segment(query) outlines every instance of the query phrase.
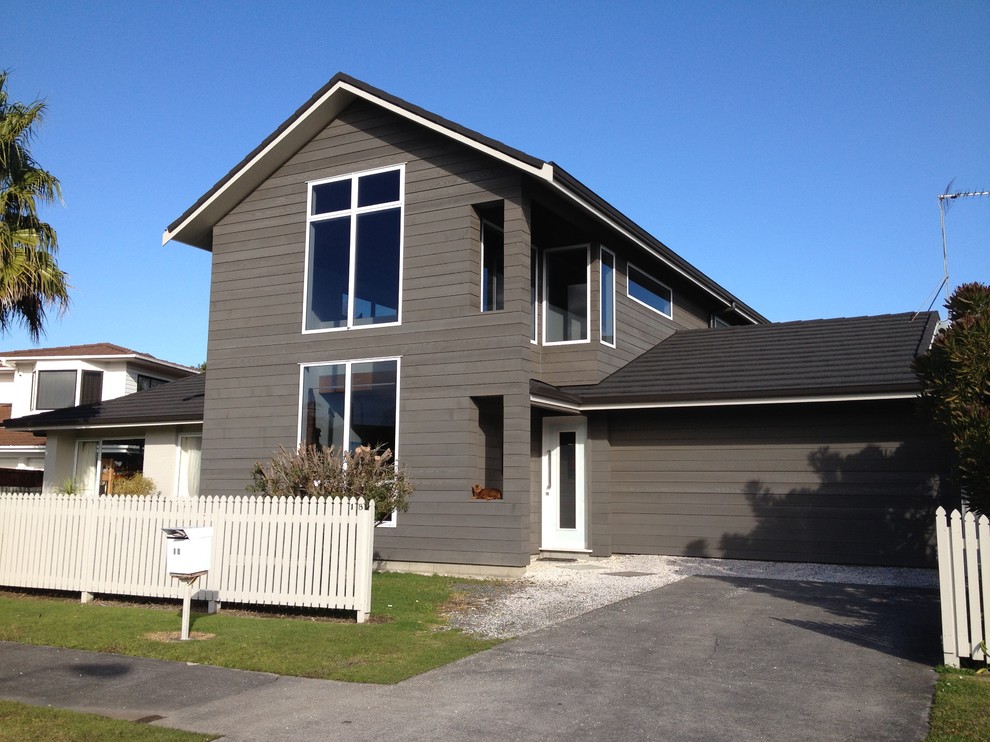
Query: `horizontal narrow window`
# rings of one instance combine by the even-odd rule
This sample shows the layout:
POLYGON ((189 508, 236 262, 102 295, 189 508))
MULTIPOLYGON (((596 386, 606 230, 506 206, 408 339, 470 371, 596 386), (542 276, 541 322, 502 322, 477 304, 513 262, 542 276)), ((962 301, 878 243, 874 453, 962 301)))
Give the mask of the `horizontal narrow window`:
POLYGON ((650 276, 629 264, 628 269, 628 296, 670 319, 672 315, 672 293, 669 288, 650 276))

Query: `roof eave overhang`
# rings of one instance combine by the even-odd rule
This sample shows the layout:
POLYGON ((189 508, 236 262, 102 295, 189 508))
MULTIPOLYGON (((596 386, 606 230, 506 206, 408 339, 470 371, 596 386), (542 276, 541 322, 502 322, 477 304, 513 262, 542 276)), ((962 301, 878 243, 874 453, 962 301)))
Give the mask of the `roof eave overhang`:
POLYGON ((138 428, 195 425, 203 425, 203 419, 182 419, 171 421, 142 421, 95 423, 85 423, 73 424, 69 423, 51 424, 31 424, 21 427, 4 426, 9 429, 29 431, 37 434, 54 431, 104 429, 117 428, 138 428))
POLYGON ((530 400, 534 406, 575 414, 599 411, 606 411, 706 407, 715 407, 823 403, 905 400, 918 398, 919 392, 897 392, 881 393, 841 394, 794 396, 770 396, 743 398, 641 401, 619 402, 586 402, 574 404, 538 395, 531 395, 530 400))
POLYGON ((212 251, 212 229, 217 222, 338 116, 356 98, 366 99, 402 117, 433 130, 549 182, 553 181, 553 169, 550 163, 525 161, 456 130, 447 127, 415 111, 342 79, 332 84, 302 111, 295 114, 260 149, 239 165, 178 220, 165 230, 162 241, 163 246, 173 240, 212 251))
MULTIPOLYGON (((7 356, 3 357, 2 361, 26 361, 30 362, 49 361, 135 361, 148 366, 164 367, 196 374, 202 373, 198 370, 181 364, 140 354, 131 353, 127 354, 72 355, 7 356)), ((11 367, 11 371, 16 370, 11 367)))

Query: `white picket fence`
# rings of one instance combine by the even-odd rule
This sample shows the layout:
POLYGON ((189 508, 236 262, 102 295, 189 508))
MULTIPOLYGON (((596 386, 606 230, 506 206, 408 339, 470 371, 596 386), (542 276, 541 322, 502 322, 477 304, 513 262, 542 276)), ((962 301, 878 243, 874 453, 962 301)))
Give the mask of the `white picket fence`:
POLYGON ((947 516, 945 509, 940 506, 936 511, 936 531, 940 594, 944 664, 959 667, 961 657, 985 662, 987 658, 980 644, 990 641, 990 607, 986 604, 990 597, 990 520, 984 515, 977 518, 969 511, 963 517, 957 509, 947 516))
POLYGON ((0 495, 0 586, 81 591, 84 601, 98 594, 182 598, 185 588, 166 573, 164 527, 213 526, 213 541, 209 573, 199 579, 193 600, 354 610, 360 623, 370 615, 375 503, 353 498, 263 498, 243 496, 186 498, 109 496, 89 497, 21 493, 0 495))

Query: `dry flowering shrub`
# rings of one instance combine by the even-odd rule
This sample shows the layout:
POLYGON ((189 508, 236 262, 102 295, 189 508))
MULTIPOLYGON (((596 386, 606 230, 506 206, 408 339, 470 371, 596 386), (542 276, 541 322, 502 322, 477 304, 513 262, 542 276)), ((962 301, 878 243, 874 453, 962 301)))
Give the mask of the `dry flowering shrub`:
POLYGON ((375 522, 380 523, 388 519, 393 511, 405 512, 414 487, 405 474, 395 463, 391 450, 383 447, 360 446, 352 452, 341 452, 339 448, 310 445, 291 451, 280 446, 269 462, 255 462, 251 474, 252 481, 246 490, 259 495, 275 497, 361 497, 366 500, 374 500, 376 505, 375 522))
POLYGON ((150 496, 158 493, 158 487, 154 480, 141 474, 136 474, 129 476, 120 476, 114 477, 112 490, 112 494, 116 495, 137 496, 150 496))

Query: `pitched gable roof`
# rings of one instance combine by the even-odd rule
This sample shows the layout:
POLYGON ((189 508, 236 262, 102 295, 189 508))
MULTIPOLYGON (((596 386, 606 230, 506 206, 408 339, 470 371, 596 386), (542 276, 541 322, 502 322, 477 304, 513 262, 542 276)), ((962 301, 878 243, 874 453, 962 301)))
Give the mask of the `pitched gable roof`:
MULTIPOLYGON (((914 358, 928 349, 938 323, 938 313, 931 312, 817 320, 712 329, 678 331, 596 385, 562 387, 559 392, 579 398, 582 409, 634 406, 668 406, 869 397, 914 397, 921 388, 909 365, 914 358)), ((564 403, 550 392, 545 398, 564 403)))
POLYGON ((543 182, 593 216, 619 232, 690 281, 751 321, 766 322, 765 318, 701 272, 554 163, 537 158, 440 116, 342 73, 338 73, 208 191, 165 229, 162 245, 174 240, 206 250, 212 250, 212 229, 223 217, 336 118, 354 99, 363 99, 502 161, 543 182))
POLYGON ((46 431, 56 429, 63 429, 189 423, 201 423, 203 419, 205 383, 205 374, 199 374, 160 385, 147 390, 100 402, 55 410, 8 420, 3 423, 5 428, 12 430, 46 431))

